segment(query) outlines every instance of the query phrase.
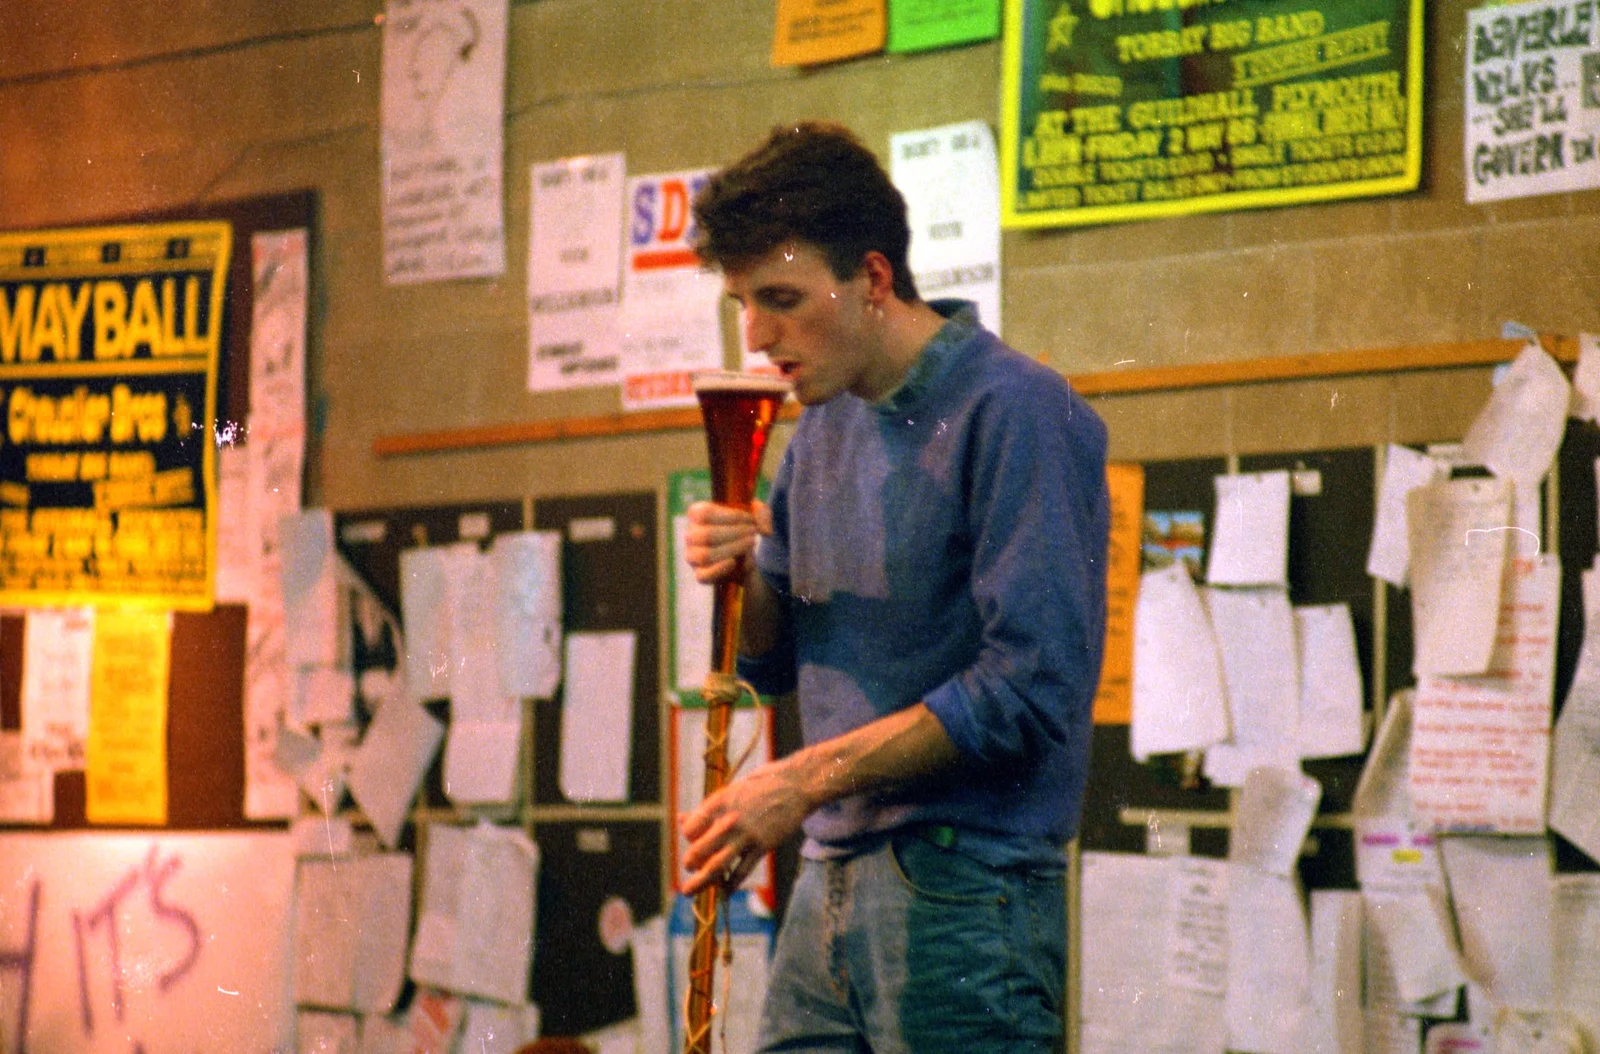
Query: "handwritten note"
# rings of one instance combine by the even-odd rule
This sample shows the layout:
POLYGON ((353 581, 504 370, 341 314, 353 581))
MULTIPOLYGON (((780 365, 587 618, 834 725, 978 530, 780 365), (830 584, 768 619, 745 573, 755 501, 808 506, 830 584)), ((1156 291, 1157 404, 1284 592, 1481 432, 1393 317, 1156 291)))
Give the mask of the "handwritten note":
POLYGON ((1600 162, 1597 158, 1597 138, 1600 134, 1600 92, 1593 67, 1596 30, 1591 0, 1538 1, 1519 4, 1483 6, 1467 11, 1464 142, 1467 202, 1474 203, 1600 186, 1600 162), (1543 27, 1540 31, 1522 31, 1529 23, 1543 27))
POLYGON ((167 706, 172 618, 171 612, 105 608, 97 613, 91 677, 91 721, 87 746, 86 787, 86 817, 91 823, 164 824, 167 818, 167 706))
POLYGON ((1361 956, 1364 922, 1361 895, 1346 890, 1317 889, 1310 892, 1312 963, 1310 981, 1311 1011, 1309 1018, 1309 1049, 1320 1054, 1361 1054, 1363 1047, 1361 956))
POLYGON ((890 140, 891 176, 905 198, 911 234, 909 261, 919 294, 926 300, 955 297, 975 302, 981 324, 995 333, 1001 329, 999 172, 994 138, 986 122, 975 121, 892 135, 890 140))
POLYGON ((1495 387, 1489 400, 1470 426, 1462 442, 1462 453, 1531 493, 1548 470, 1559 447, 1571 401, 1571 389, 1560 366, 1537 343, 1530 343, 1521 351, 1495 387))
POLYGON ((1466 972, 1486 989, 1496 1004, 1518 1007, 1548 1007, 1554 995, 1554 902, 1552 885, 1553 859, 1549 840, 1544 837, 1502 838, 1465 837, 1444 839, 1443 851, 1466 972))
POLYGON ((1449 478, 1449 465, 1429 455, 1398 444, 1392 444, 1387 447, 1366 572, 1400 587, 1406 584, 1408 572, 1408 537, 1406 507, 1407 495, 1416 487, 1449 478))
POLYGON ((1267 873, 1288 876, 1295 867, 1321 797, 1321 784, 1311 777, 1272 766, 1250 770, 1242 784, 1229 843, 1229 860, 1267 873))
POLYGON ((1588 854, 1593 859, 1600 862, 1600 573, 1592 568, 1583 572, 1584 636, 1575 672, 1553 734, 1548 825, 1588 854))
POLYGON ((531 170, 530 229, 528 269, 529 325, 529 390, 546 391, 617 382, 620 376, 618 316, 619 312, 625 161, 621 152, 536 163, 531 170))
POLYGON ((1269 1054, 1296 1054, 1305 1049, 1301 1038, 1311 1013, 1309 928, 1297 881, 1237 864, 1229 866, 1228 915, 1230 949, 1249 949, 1249 954, 1228 955, 1226 1007, 1230 1048, 1269 1054))
POLYGON ((1153 754, 1201 749, 1220 742, 1229 736, 1229 721, 1221 656, 1203 601, 1185 565, 1180 562, 1143 574, 1135 614, 1130 745, 1133 756, 1141 761, 1153 754))
POLYGON ((93 607, 61 609, 38 609, 28 612, 25 624, 21 697, 23 754, 28 765, 49 770, 83 769, 86 741, 88 737, 92 662, 95 620, 93 607))
POLYGON ((889 6, 888 49, 891 53, 907 53, 977 41, 993 39, 1000 32, 1001 6, 999 0, 896 0, 889 6))
POLYGON ((1144 480, 1143 467, 1136 464, 1108 464, 1106 470, 1111 512, 1106 582, 1106 630, 1101 675, 1093 706, 1093 721, 1097 724, 1125 724, 1131 722, 1135 608, 1140 581, 1144 480))
POLYGON ((413 858, 407 853, 379 853, 344 859, 311 859, 298 864, 295 897, 293 985, 296 1003, 371 1013, 386 1013, 392 1009, 403 987, 412 903, 413 858))
POLYGON ((522 737, 522 709, 517 696, 503 689, 496 652, 498 613, 498 564, 469 544, 456 547, 461 559, 451 561, 451 721, 443 759, 444 793, 456 804, 509 802, 515 798, 517 769, 522 737))
POLYGON ((1415 639, 1414 670, 1418 677, 1429 674, 1480 674, 1487 669, 1494 644, 1511 515, 1511 489, 1509 483, 1495 479, 1461 479, 1429 484, 1412 489, 1406 499, 1412 587, 1412 608, 1415 639))
POLYGON ((1420 677, 1414 700, 1414 724, 1410 753, 1410 790, 1417 817, 1441 829, 1485 833, 1520 834, 1544 831, 1560 578, 1560 564, 1552 554, 1536 561, 1514 561, 1504 602, 1499 607, 1495 642, 1488 669, 1481 677, 1420 677))
POLYGON ((1207 568, 1207 582, 1212 585, 1261 586, 1285 586, 1287 581, 1288 524, 1291 488, 1290 474, 1286 471, 1216 476, 1215 481, 1217 508, 1216 530, 1207 568))
POLYGON ((444 735, 444 727, 421 706, 409 700, 396 697, 382 705, 350 763, 348 783, 351 793, 385 846, 395 846, 406 821, 410 806, 444 735))
POLYGON ((495 643, 501 690, 514 697, 552 698, 559 683, 562 633, 561 540, 559 532, 529 531, 496 534, 489 554, 496 591, 495 643))
POLYGON ((884 48, 887 30, 886 1, 880 0, 777 0, 776 26, 772 55, 772 66, 820 64, 874 52, 884 48))
POLYGON ((1299 772, 1299 691, 1294 617, 1286 593, 1275 589, 1245 590, 1208 589, 1206 599, 1221 658, 1231 723, 1232 739, 1207 749, 1204 772, 1215 783, 1225 786, 1241 786, 1251 770, 1259 766, 1271 766, 1299 772))
POLYGON ((1388 961, 1398 999, 1405 1003, 1415 1003, 1455 989, 1463 983, 1442 888, 1430 886, 1411 891, 1363 890, 1363 897, 1370 923, 1371 939, 1380 945, 1388 961))
POLYGON ((1301 755, 1308 758, 1335 757, 1360 753, 1364 744, 1363 685, 1359 668, 1353 623, 1347 604, 1295 607, 1300 674, 1299 738, 1301 755))
POLYGON ((391 284, 501 275, 505 269, 502 187, 504 100, 509 0, 389 0, 383 25, 382 76, 383 229, 385 279, 391 284))
POLYGON ((430 825, 421 908, 408 969, 413 980, 460 993, 518 1005, 526 999, 535 917, 534 891, 537 885, 539 859, 538 848, 520 829, 483 824, 470 827, 430 825))
POLYGON ((630 778, 633 696, 637 635, 634 631, 575 632, 566 637, 565 667, 567 671, 563 704, 558 783, 564 795, 573 802, 622 802, 628 799, 630 778))

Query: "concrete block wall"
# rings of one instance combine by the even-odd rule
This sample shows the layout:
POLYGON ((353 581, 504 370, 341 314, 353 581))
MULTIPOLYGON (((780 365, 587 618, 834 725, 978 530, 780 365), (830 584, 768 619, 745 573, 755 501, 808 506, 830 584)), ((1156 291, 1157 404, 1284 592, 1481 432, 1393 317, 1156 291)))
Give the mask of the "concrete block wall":
MULTIPOLYGON (((803 71, 768 66, 774 7, 768 0, 542 0, 513 3, 509 44, 505 186, 508 271, 499 279, 389 288, 382 285, 379 152, 380 0, 178 0, 157 6, 66 0, 0 6, 0 228, 77 224, 149 210, 312 187, 320 194, 311 376, 325 431, 312 500, 341 508, 659 487, 666 471, 703 463, 701 436, 685 432, 379 460, 370 451, 378 435, 614 412, 615 389, 535 395, 526 392, 525 268, 529 165, 572 153, 624 150, 632 173, 716 165, 738 154, 777 122, 814 115, 846 121, 881 151, 892 132, 969 119, 998 120, 1001 50, 993 43, 916 56, 879 56, 803 71)), ((1507 318, 1561 334, 1600 329, 1600 192, 1555 195, 1483 207, 1464 204, 1461 133, 1465 0, 1428 4, 1424 190, 1407 196, 1005 236, 1005 335, 1020 348, 1070 373, 1490 338, 1507 318)), ((1444 437, 1462 429, 1488 386, 1484 370, 1099 399, 1118 456, 1132 458, 1444 437)))

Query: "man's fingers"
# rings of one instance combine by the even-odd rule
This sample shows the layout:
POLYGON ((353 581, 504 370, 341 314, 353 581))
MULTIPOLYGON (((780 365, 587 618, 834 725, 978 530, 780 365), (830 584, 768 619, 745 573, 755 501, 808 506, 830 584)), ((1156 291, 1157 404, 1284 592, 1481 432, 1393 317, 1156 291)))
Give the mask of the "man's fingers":
POLYGON ((753 524, 755 515, 754 511, 707 501, 700 501, 691 504, 685 512, 690 525, 702 527, 722 527, 753 524))
POLYGON ((736 566, 737 561, 733 559, 725 559, 709 565, 694 566, 693 570, 696 581, 701 584, 714 584, 733 572, 736 566))
POLYGON ((764 536, 770 536, 773 532, 773 518, 769 505, 759 500, 755 500, 752 505, 751 513, 757 532, 764 536))
POLYGON ((753 553, 758 535, 758 526, 754 512, 704 502, 696 502, 690 508, 690 523, 685 533, 686 558, 698 582, 705 584, 714 583, 738 572, 738 562, 753 553))
POLYGON ((725 883, 731 886, 742 880, 750 865, 752 859, 730 844, 712 856, 705 866, 695 871, 685 883, 685 892, 692 894, 712 884, 725 883))
POLYGON ((687 868, 693 869, 701 867, 702 863, 715 857, 737 841, 729 836, 737 818, 731 814, 708 814, 703 805, 683 821, 683 830, 690 843, 685 852, 684 863, 687 868))

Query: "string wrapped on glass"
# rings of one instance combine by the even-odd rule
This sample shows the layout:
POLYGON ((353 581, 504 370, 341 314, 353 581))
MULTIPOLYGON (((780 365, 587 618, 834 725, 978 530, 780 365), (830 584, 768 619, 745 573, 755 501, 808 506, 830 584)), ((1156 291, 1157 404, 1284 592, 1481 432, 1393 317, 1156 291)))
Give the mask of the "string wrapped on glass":
MULTIPOLYGON (((713 502, 748 509, 754 501, 757 480, 771 430, 791 386, 780 378, 766 375, 717 371, 697 374, 694 383, 707 437, 713 502)), ((742 559, 736 570, 714 586, 711 669, 701 689, 707 707, 704 794, 708 797, 726 785, 730 777, 728 738, 733 709, 742 694, 735 670, 744 602, 745 563, 742 559)), ((718 916, 727 917, 728 881, 722 881, 696 894, 685 1015, 685 1054, 710 1054, 718 916)))

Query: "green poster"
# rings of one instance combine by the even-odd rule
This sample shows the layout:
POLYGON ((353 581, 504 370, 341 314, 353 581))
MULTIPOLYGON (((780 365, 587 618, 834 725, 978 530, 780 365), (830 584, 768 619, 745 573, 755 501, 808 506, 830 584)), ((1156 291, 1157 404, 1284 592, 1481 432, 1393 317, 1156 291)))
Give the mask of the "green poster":
POLYGON ((1011 228, 1077 225, 1405 192, 1420 182, 1422 86, 1422 0, 1007 0, 1001 153, 1003 224, 1011 228))
MULTIPOLYGON (((711 663, 712 645, 712 589, 696 583, 683 551, 683 536, 689 504, 712 498, 710 472, 704 469, 691 469, 670 473, 667 484, 667 514, 672 546, 668 577, 669 639, 671 689, 679 706, 702 708, 705 704, 700 688, 711 663)), ((768 480, 758 479, 757 494, 764 501, 769 491, 768 480)))
POLYGON ((1001 0, 890 0, 888 12, 888 37, 887 50, 893 53, 909 53, 993 39, 1000 33, 1001 0))

